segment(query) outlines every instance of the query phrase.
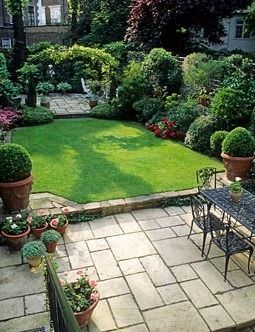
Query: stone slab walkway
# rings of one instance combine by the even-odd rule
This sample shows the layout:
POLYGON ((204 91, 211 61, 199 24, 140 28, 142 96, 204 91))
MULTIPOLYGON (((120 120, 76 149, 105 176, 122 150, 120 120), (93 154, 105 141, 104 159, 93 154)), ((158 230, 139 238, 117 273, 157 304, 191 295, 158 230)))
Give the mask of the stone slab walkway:
POLYGON ((51 94, 49 95, 50 101, 50 108, 54 113, 56 118, 57 117, 77 117, 88 116, 90 112, 90 110, 87 99, 85 98, 84 94, 77 94, 71 93, 73 94, 67 94, 63 95, 59 94, 51 94))
MULTIPOLYGON (((92 321, 87 330, 91 332, 121 331, 126 332, 182 332, 231 331, 253 325, 255 318, 255 263, 251 265, 252 275, 247 275, 247 257, 241 254, 231 259, 227 282, 223 281, 224 259, 221 251, 213 246, 208 262, 201 258, 201 244, 202 236, 196 228, 189 241, 187 237, 191 219, 190 207, 168 207, 144 209, 112 215, 84 223, 69 226, 67 233, 58 245, 56 259, 59 265, 58 272, 60 278, 72 281, 76 279, 78 271, 82 270, 97 280, 101 299, 94 312, 92 321)), ((29 271, 28 266, 21 259, 19 253, 10 254, 5 247, 0 247, 1 260, 0 265, 0 331, 15 332, 30 330, 49 324, 48 317, 44 304, 45 292, 42 277, 29 271)))

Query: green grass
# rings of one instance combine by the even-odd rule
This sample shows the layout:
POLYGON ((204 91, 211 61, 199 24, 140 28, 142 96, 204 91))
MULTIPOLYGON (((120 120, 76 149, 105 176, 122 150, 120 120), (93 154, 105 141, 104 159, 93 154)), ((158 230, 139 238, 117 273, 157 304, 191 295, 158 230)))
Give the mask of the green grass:
POLYGON ((25 128, 14 131, 13 141, 24 146, 29 152, 33 161, 33 173, 35 177, 33 188, 33 192, 50 192, 78 202, 85 202, 128 197, 159 192, 185 189, 195 187, 195 169, 207 166, 214 166, 219 170, 223 169, 222 164, 216 160, 195 152, 173 141, 156 138, 149 131, 138 124, 133 123, 91 119, 73 119, 69 120, 59 120, 47 125, 25 128))

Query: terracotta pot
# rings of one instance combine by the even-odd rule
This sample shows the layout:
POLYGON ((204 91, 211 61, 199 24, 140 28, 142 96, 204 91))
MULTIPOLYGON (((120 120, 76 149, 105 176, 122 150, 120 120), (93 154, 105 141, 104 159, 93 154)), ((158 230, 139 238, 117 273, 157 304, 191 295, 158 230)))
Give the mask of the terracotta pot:
POLYGON ((42 260, 42 258, 40 257, 29 257, 31 258, 26 258, 27 261, 30 267, 38 267, 40 264, 42 260))
POLYGON ((46 247, 48 253, 54 253, 56 251, 57 241, 56 242, 52 242, 47 244, 45 243, 44 243, 46 247))
POLYGON ((98 105, 98 101, 96 100, 89 100, 89 105, 91 109, 96 106, 98 105))
POLYGON ((11 235, 7 234, 3 231, 1 231, 2 235, 6 240, 8 246, 11 251, 16 251, 20 250, 25 243, 28 236, 30 232, 30 226, 28 226, 27 230, 21 234, 15 235, 11 235))
POLYGON ((75 316, 78 323, 80 327, 84 327, 84 326, 88 325, 89 321, 94 310, 99 301, 99 296, 97 300, 97 301, 94 302, 90 307, 83 311, 82 312, 74 313, 74 317, 75 316))
POLYGON ((33 180, 33 176, 30 175, 29 177, 20 181, 12 182, 0 182, 0 196, 1 196, 6 209, 10 212, 13 212, 23 210, 27 208, 29 204, 29 197, 32 187, 33 180))
POLYGON ((67 220, 66 224, 60 227, 52 225, 52 220, 50 223, 51 228, 58 232, 62 235, 64 235, 66 231, 68 225, 68 221, 67 220))
POLYGON ((240 200, 242 196, 242 192, 237 193, 233 192, 230 192, 230 195, 232 199, 235 203, 238 203, 240 200))
POLYGON ((252 162, 254 158, 254 156, 248 157, 233 157, 223 153, 221 153, 221 155, 226 171, 226 175, 229 181, 234 181, 236 177, 240 177, 242 179, 246 178, 247 174, 250 170, 252 166, 252 162))
POLYGON ((31 228, 31 232, 34 236, 36 239, 40 239, 41 235, 48 227, 48 223, 46 222, 44 227, 38 228, 31 228))

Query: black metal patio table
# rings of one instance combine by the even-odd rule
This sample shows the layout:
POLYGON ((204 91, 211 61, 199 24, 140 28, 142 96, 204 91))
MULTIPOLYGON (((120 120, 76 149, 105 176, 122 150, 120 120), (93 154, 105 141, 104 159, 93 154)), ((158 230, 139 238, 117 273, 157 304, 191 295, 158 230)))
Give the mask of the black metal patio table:
POLYGON ((255 195, 245 190, 244 190, 241 198, 239 202, 237 203, 234 202, 231 197, 229 188, 225 187, 215 189, 201 190, 200 193, 206 200, 208 203, 208 208, 209 210, 212 204, 216 205, 221 210, 234 219, 246 228, 251 232, 251 238, 255 230, 255 195))

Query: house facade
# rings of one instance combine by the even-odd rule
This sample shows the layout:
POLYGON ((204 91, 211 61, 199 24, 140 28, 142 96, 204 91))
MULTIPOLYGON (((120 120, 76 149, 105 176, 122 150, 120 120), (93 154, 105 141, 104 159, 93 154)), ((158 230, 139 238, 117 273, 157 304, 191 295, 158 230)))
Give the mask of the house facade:
MULTIPOLYGON (((30 45, 36 42, 45 41, 49 41, 61 44, 65 43, 66 35, 68 31, 68 27, 66 24, 67 20, 68 6, 66 0, 31 0, 28 5, 24 10, 24 22, 27 40, 27 44, 30 45)), ((0 48, 12 48, 13 44, 13 38, 12 17, 8 14, 4 4, 4 0, 0 0, 0 48)))

